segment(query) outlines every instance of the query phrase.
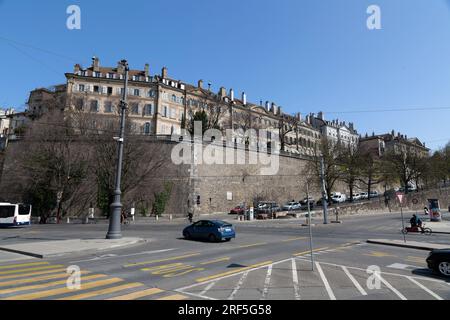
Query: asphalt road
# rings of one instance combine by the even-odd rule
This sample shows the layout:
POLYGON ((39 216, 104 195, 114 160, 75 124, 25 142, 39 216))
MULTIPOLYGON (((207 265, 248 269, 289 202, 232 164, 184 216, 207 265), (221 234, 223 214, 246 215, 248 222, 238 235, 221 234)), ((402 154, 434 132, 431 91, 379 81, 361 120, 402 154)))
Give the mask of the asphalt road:
MULTIPOLYGON (((425 260, 428 251, 374 245, 364 242, 370 238, 403 239, 399 214, 357 216, 342 218, 343 223, 323 225, 320 219, 313 219, 313 264, 309 252, 309 228, 299 225, 305 220, 274 220, 247 222, 239 222, 232 220, 236 226, 237 238, 230 242, 214 243, 184 240, 180 235, 186 221, 158 222, 123 226, 123 235, 129 237, 141 237, 151 240, 146 244, 102 253, 47 259, 31 259, 15 254, 0 252, 0 299, 172 299, 250 299, 254 300, 275 299, 291 300, 324 299, 450 299, 450 280, 435 275, 426 268, 425 260), (66 267, 75 265, 82 271, 81 290, 71 290, 66 287, 66 267)), ((108 228, 105 224, 86 225, 36 225, 26 229, 0 229, 0 238, 3 244, 34 240, 104 237, 108 228)), ((410 240, 450 244, 450 235, 417 235, 407 235, 410 240)))

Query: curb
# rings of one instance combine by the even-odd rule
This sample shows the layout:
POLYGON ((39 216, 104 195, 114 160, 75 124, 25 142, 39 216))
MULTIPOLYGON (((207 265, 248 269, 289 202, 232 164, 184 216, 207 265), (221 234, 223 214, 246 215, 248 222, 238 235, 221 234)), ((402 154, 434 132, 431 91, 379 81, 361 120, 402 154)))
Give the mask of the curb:
POLYGON ((75 251, 59 253, 49 254, 42 254, 19 250, 8 248, 0 247, 0 251, 4 251, 23 255, 41 259, 48 258, 66 256, 73 255, 88 254, 95 253, 101 251, 106 251, 119 249, 124 247, 128 247, 137 246, 149 242, 149 240, 145 239, 138 239, 138 240, 128 243, 124 245, 114 245, 110 247, 103 249, 91 249, 75 251))
POLYGON ((404 243, 387 242, 379 240, 370 240, 370 239, 366 241, 367 243, 384 245, 398 247, 408 248, 421 250, 425 250, 430 251, 435 249, 437 248, 433 247, 433 244, 428 244, 428 247, 426 243, 423 244, 425 245, 415 245, 404 243))

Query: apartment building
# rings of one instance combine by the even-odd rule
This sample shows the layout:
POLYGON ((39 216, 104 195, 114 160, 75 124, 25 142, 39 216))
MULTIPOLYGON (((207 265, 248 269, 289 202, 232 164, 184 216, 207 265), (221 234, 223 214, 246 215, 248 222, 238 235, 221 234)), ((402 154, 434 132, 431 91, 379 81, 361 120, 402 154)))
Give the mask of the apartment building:
MULTIPOLYGON (((211 118, 217 116, 217 124, 222 130, 235 129, 235 141, 243 143, 244 137, 240 132, 250 129, 265 129, 271 131, 269 135, 283 135, 285 151, 295 154, 312 154, 320 141, 321 131, 315 127, 313 122, 303 120, 300 114, 293 116, 283 113, 282 108, 268 101, 257 104, 249 102, 244 92, 237 98, 233 89, 227 90, 221 87, 218 93, 212 92, 210 85, 206 89, 201 79, 195 86, 173 78, 168 75, 168 69, 164 67, 160 74, 151 75, 149 65, 145 63, 144 70, 129 70, 128 103, 128 116, 134 133, 146 135, 168 135, 181 132, 182 125, 188 121, 196 110, 204 109, 209 110, 211 118)), ((101 115, 103 120, 117 119, 119 103, 123 93, 124 68, 119 61, 116 67, 102 67, 98 57, 93 57, 91 66, 84 68, 76 63, 73 72, 66 73, 66 83, 48 89, 42 88, 31 91, 28 103, 28 112, 31 117, 38 117, 49 110, 54 109, 78 111, 87 114, 101 115)))

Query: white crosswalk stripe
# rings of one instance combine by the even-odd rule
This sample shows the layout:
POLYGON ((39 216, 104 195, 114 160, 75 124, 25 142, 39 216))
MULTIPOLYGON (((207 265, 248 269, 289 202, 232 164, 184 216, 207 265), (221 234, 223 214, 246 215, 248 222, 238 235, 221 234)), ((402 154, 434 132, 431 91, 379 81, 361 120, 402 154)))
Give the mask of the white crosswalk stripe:
POLYGON ((375 275, 383 286, 377 289, 367 287, 369 278, 375 273, 368 273, 367 269, 315 261, 313 272, 311 268, 311 260, 303 256, 274 262, 264 267, 239 272, 235 274, 217 278, 212 282, 200 283, 176 290, 182 293, 188 294, 207 299, 222 299, 223 293, 229 290, 226 299, 233 300, 237 297, 247 300, 264 299, 275 297, 288 300, 297 300, 320 299, 341 300, 362 298, 367 299, 428 299, 433 298, 439 300, 450 299, 450 293, 447 282, 437 279, 381 271, 375 275))

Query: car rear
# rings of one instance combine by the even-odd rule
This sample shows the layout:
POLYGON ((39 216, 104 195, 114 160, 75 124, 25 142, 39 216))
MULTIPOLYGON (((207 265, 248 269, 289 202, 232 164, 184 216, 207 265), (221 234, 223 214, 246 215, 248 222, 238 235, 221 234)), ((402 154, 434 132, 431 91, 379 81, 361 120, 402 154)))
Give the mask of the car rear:
POLYGON ((232 224, 221 222, 217 222, 216 224, 218 228, 217 230, 219 237, 222 240, 229 240, 236 237, 235 230, 232 224))

